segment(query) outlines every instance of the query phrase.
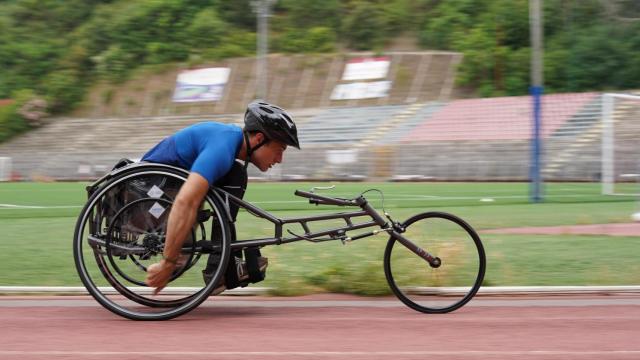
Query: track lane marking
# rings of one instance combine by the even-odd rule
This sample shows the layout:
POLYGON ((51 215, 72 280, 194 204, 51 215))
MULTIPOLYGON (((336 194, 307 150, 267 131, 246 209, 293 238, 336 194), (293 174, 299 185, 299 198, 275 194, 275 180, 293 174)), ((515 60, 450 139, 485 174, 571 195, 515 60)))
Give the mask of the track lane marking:
POLYGON ((14 356, 18 355, 25 356, 31 355, 54 356, 175 356, 202 356, 210 358, 214 356, 294 356, 323 356, 327 357, 338 356, 378 356, 382 355, 389 356, 415 355, 434 356, 495 356, 499 355, 520 356, 584 356, 627 355, 640 355, 640 350, 611 350, 607 351, 593 350, 578 351, 558 350, 537 350, 495 351, 473 350, 443 351, 322 351, 207 351, 89 351, 17 351, 0 351, 0 356, 14 356))

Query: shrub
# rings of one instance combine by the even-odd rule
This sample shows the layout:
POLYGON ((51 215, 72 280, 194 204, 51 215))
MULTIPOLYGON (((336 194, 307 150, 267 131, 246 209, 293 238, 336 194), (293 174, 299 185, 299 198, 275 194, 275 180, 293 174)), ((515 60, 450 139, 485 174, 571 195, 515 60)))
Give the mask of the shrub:
POLYGON ((367 2, 357 2, 354 7, 345 20, 343 28, 343 34, 352 48, 359 50, 371 50, 383 44, 387 31, 382 13, 379 7, 367 2))
POLYGON ((276 40, 275 48, 281 51, 291 53, 313 53, 330 52, 334 50, 335 46, 335 33, 331 28, 323 27, 315 27, 307 30, 301 29, 290 29, 282 35, 276 40))
POLYGON ((14 102, 6 106, 0 107, 0 142, 4 142, 12 137, 21 133, 27 130, 31 127, 27 121, 20 115, 20 109, 28 102, 36 99, 35 93, 31 90, 25 90, 15 91, 12 95, 14 102))

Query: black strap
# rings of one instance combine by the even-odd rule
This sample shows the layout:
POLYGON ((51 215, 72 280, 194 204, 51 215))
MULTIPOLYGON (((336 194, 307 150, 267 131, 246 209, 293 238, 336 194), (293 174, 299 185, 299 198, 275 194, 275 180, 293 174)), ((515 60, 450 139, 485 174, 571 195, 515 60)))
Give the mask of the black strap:
POLYGON ((241 251, 235 251, 231 253, 230 261, 227 266, 227 269, 225 275, 225 285, 227 289, 231 289, 235 288, 239 286, 243 287, 247 285, 240 282, 238 278, 238 274, 236 260, 235 262, 236 257, 241 257, 242 255, 241 251))
POLYGON ((258 260, 261 255, 259 248, 248 248, 244 250, 245 259, 249 275, 249 283, 255 283, 264 280, 264 274, 260 271, 259 266, 258 260))
POLYGON ((262 281, 265 277, 263 273, 260 270, 258 260, 261 256, 261 251, 257 248, 248 248, 244 250, 244 254, 241 250, 233 251, 225 275, 225 284, 227 289, 232 289, 238 287, 245 287, 250 284, 262 281), (236 258, 242 259, 244 255, 244 261, 246 265, 248 273, 248 279, 241 281, 238 277, 238 271, 237 266, 242 266, 236 263, 236 258))
POLYGON ((247 155, 245 160, 244 169, 246 170, 248 167, 252 155, 257 149, 266 144, 268 140, 265 138, 264 140, 254 147, 251 147, 247 131, 243 131, 244 139, 247 151, 247 155))

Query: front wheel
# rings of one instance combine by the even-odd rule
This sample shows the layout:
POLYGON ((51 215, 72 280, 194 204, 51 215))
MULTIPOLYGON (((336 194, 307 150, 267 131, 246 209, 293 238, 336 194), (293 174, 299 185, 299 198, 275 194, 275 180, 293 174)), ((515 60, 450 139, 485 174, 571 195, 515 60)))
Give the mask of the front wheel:
POLYGON ((486 257, 480 238, 470 225, 463 220, 451 214, 439 212, 426 212, 412 217, 400 226, 406 230, 400 235, 431 255, 436 259, 431 264, 406 247, 396 236, 392 235, 387 244, 384 257, 384 268, 387 281, 395 295, 405 304, 415 310, 425 313, 445 313, 453 311, 463 306, 476 294, 483 280, 486 266, 486 257))

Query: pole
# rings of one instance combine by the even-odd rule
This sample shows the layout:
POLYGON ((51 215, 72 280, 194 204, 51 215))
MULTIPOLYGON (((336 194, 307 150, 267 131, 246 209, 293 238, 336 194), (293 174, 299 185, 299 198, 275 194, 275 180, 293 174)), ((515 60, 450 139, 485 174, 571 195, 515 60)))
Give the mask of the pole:
POLYGON ((533 101, 533 129, 531 146, 530 175, 530 201, 538 203, 543 200, 542 186, 541 167, 542 139, 541 141, 542 110, 541 97, 543 93, 543 50, 542 46, 543 40, 541 4, 543 0, 530 0, 529 5, 531 41, 532 47, 531 76, 532 85, 530 90, 533 101))
POLYGON ((604 94, 602 100, 603 125, 602 138, 602 187, 602 194, 609 195, 613 194, 613 134, 612 118, 613 100, 613 96, 609 94, 604 94))
POLYGON ((264 99, 266 100, 267 94, 267 65, 268 43, 268 18, 269 14, 270 0, 258 0, 257 7, 258 25, 257 48, 256 77, 256 94, 257 98, 264 99))

